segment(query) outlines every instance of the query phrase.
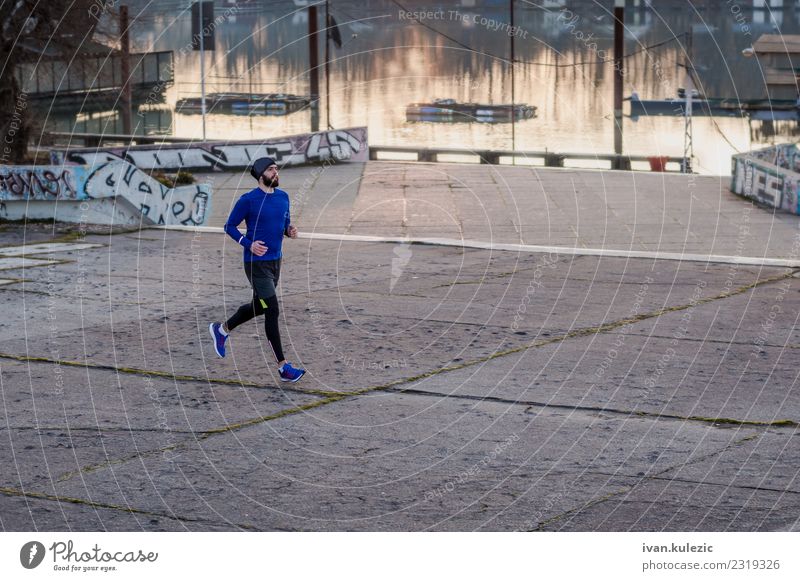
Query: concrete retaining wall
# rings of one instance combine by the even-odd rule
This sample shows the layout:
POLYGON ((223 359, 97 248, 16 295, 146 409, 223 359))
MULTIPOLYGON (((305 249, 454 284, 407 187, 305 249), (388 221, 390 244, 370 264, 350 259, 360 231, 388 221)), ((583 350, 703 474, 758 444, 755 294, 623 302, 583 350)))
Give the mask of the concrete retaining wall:
POLYGON ((107 161, 96 165, 82 166, 61 165, 45 166, 0 166, 0 217, 10 219, 54 219, 71 222, 140 224, 205 225, 210 215, 211 187, 205 184, 168 188, 139 169, 124 161, 107 161))
POLYGON ((734 155, 732 161, 732 177, 731 190, 737 194, 757 201, 768 206, 797 215, 800 214, 800 204, 798 204, 798 184, 800 184, 800 152, 795 144, 781 144, 776 146, 741 154, 734 155))
POLYGON ((226 171, 244 169, 259 157, 268 156, 274 158, 283 167, 315 163, 332 159, 337 160, 368 161, 367 127, 361 127, 254 141, 194 143, 168 145, 162 144, 125 147, 71 149, 67 151, 55 151, 51 153, 51 160, 54 164, 73 163, 89 165, 111 161, 126 161, 144 170, 175 170, 226 171))

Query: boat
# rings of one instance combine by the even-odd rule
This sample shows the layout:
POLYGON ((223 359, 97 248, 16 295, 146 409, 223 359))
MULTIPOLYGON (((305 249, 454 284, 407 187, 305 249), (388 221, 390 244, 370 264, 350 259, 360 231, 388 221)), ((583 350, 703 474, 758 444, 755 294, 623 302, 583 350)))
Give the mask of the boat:
MULTIPOLYGON (((750 99, 724 98, 707 98, 694 91, 691 99, 693 116, 731 116, 735 117, 768 115, 778 115, 774 118, 796 118, 797 106, 797 101, 793 100, 750 99)), ((686 97, 684 89, 679 89, 678 96, 670 99, 654 100, 642 100, 634 93, 629 97, 631 117, 646 116, 685 116, 686 97)))
POLYGON ((250 114, 283 115, 291 113, 307 107, 311 104, 311 99, 294 95, 282 94, 269 94, 258 100, 244 101, 235 101, 231 103, 231 111, 235 114, 250 114))
MULTIPOLYGON (((630 101, 630 117, 647 116, 685 116, 686 96, 659 100, 642 100, 631 96, 630 101)), ((692 116, 732 116, 741 117, 743 113, 739 101, 735 99, 713 98, 705 98, 697 96, 692 96, 692 116)))
MULTIPOLYGON (((83 91, 63 91, 28 95, 33 107, 40 111, 52 112, 74 113, 76 109, 83 113, 108 111, 121 105, 120 89, 116 87, 83 91)), ((145 103, 154 104, 160 104, 165 102, 164 85, 154 84, 148 88, 147 86, 133 87, 131 93, 131 103, 135 111, 137 106, 145 103)))
POLYGON ((510 122, 514 120, 520 120, 534 118, 536 111, 536 107, 525 104, 497 104, 461 103, 451 99, 437 99, 430 103, 412 103, 406 107, 406 113, 407 121, 412 122, 422 121, 427 122, 510 122))
POLYGON ((796 107, 792 109, 762 109, 749 112, 749 116, 751 120, 758 121, 800 121, 800 109, 796 107))
MULTIPOLYGON (((256 114, 279 115, 285 115, 307 107, 311 104, 311 98, 288 94, 279 93, 261 94, 239 93, 212 93, 206 96, 206 113, 256 114)), ((179 99, 176 104, 176 113, 195 114, 202 112, 202 99, 197 97, 179 99)))

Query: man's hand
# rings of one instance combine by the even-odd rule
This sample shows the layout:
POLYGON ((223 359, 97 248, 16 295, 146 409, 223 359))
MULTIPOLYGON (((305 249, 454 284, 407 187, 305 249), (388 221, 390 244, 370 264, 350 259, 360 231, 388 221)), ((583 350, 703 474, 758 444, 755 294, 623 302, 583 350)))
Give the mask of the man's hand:
POLYGON ((290 238, 296 238, 298 234, 298 230, 297 229, 294 225, 289 225, 287 229, 287 233, 290 238))
POLYGON ((267 252, 268 248, 262 241, 254 241, 251 245, 250 249, 253 254, 257 256, 263 256, 267 252))

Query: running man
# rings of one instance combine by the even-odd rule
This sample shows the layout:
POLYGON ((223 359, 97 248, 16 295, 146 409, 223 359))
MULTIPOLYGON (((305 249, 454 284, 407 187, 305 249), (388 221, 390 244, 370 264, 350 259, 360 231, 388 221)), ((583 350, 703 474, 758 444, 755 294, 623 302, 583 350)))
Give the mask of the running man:
POLYGON ((305 374, 305 370, 295 368, 284 358, 278 325, 279 311, 276 289, 280 274, 283 236, 297 238, 297 229, 290 222, 290 201, 287 193, 277 188, 279 181, 277 164, 273 159, 265 157, 255 160, 250 169, 250 173, 258 182, 258 187, 241 196, 235 205, 225 225, 225 232, 244 247, 244 271, 253 289, 252 301, 243 305, 223 324, 216 322, 210 324, 209 329, 214 342, 215 351, 221 357, 225 357, 225 344, 230 332, 243 323, 264 314, 266 335, 278 363, 280 379, 285 382, 296 382, 305 374), (244 220, 246 224, 246 234, 242 235, 237 226, 244 220))

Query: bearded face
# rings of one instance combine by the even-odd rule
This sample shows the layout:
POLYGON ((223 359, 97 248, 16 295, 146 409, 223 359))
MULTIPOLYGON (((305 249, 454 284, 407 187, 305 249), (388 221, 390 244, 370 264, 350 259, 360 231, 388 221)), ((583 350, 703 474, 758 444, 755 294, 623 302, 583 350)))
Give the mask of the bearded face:
POLYGON ((267 187, 273 188, 279 186, 279 179, 277 166, 270 166, 261 176, 262 183, 267 187))

